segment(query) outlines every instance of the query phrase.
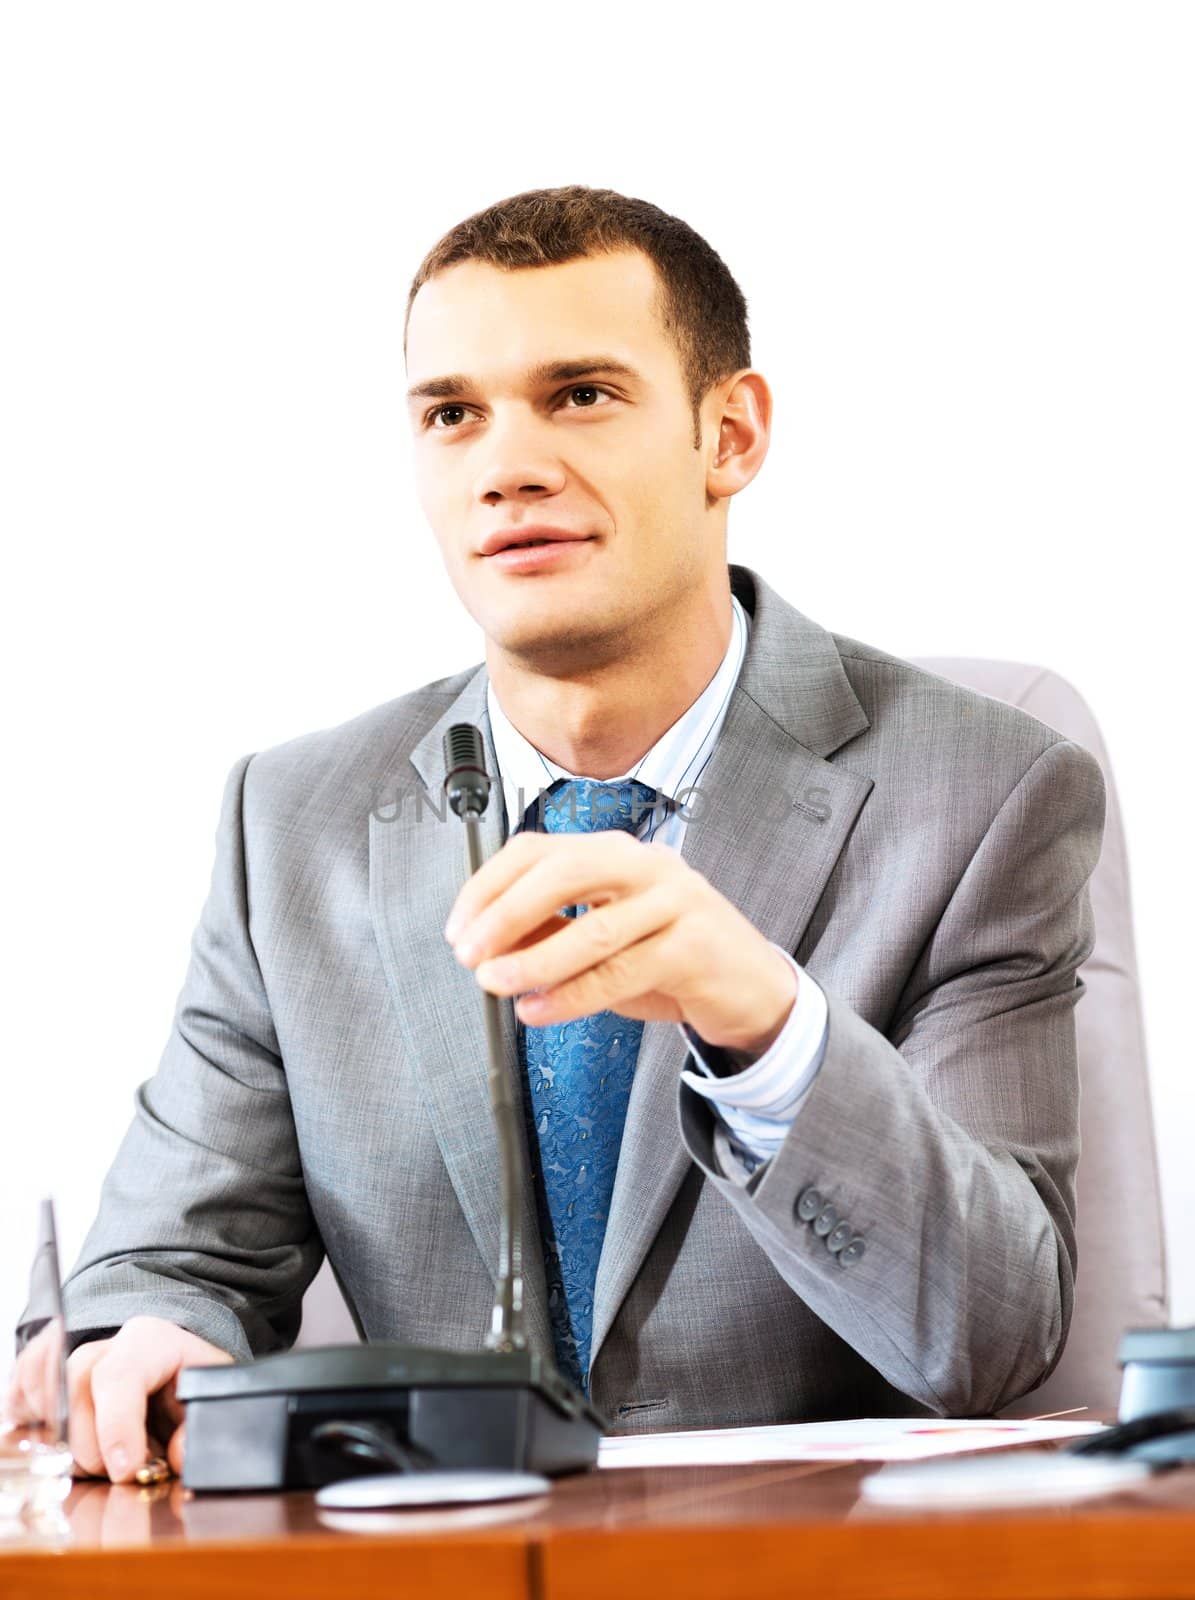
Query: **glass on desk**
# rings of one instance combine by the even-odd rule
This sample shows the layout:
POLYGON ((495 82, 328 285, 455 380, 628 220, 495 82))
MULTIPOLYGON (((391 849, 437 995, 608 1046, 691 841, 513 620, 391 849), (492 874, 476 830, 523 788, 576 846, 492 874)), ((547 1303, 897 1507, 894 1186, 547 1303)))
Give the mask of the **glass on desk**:
POLYGON ((25 1348, 38 1351, 34 1366, 40 1381, 23 1384, 19 1395, 11 1381, 17 1364, 13 1358, 0 1398, 0 1530, 62 1518, 61 1507, 72 1488, 73 1458, 69 1447, 66 1340, 53 1201, 41 1201, 37 1244, 30 1275, 29 1306, 44 1313, 44 1324, 25 1348))

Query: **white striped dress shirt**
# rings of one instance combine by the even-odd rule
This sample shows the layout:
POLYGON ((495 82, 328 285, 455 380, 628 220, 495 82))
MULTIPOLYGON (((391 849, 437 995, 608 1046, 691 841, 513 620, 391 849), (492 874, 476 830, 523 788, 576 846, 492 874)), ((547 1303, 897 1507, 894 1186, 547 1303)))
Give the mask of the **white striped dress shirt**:
MULTIPOLYGON (((778 1150, 821 1066, 826 1043, 827 1007, 823 991, 782 946, 775 945, 797 974, 797 998, 781 1033, 759 1060, 736 1072, 723 1051, 705 1042, 687 1024, 678 1024, 699 1070, 683 1070, 683 1080, 710 1101, 721 1124, 714 1146, 725 1174, 742 1184, 778 1150)), ((715 746, 746 651, 751 621, 736 596, 732 596, 733 622, 729 644, 716 674, 699 697, 630 771, 621 777, 589 780, 614 784, 634 778, 684 808, 715 746)), ((518 818, 509 835, 522 830, 533 801, 557 780, 581 778, 544 757, 513 725, 502 710, 491 682, 487 690, 487 710, 508 819, 518 818)), ((657 804, 645 811, 636 833, 682 852, 688 822, 682 810, 657 804)))

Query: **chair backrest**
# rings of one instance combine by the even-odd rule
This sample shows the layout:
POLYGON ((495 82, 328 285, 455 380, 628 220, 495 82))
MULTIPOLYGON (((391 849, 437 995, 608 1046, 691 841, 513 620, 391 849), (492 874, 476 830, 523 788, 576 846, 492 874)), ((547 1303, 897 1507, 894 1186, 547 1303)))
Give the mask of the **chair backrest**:
POLYGON ((1087 987, 1075 1009, 1080 1086, 1081 1154, 1076 1182, 1078 1268, 1075 1305, 1066 1350, 1048 1381, 1006 1410, 1008 1415, 1028 1415, 1080 1406, 1116 1411, 1121 1381, 1115 1357, 1122 1333, 1129 1327, 1166 1326, 1169 1319, 1167 1276, 1154 1129, 1136 958, 1126 844, 1117 794, 1103 738, 1089 707, 1071 684, 1051 669, 1025 663, 975 658, 911 658, 916 665, 972 689, 1020 707, 1097 757, 1106 782, 1107 802, 1103 848, 1090 885, 1096 944, 1078 973, 1087 987))
POLYGON ((359 1335, 327 1256, 304 1295, 300 1330, 294 1348, 359 1342, 359 1335))
MULTIPOLYGON (((1079 1266, 1075 1306, 1066 1351, 1048 1382, 1007 1410, 1010 1416, 1079 1406, 1115 1410, 1121 1383, 1115 1355, 1123 1330, 1168 1323, 1167 1283, 1155 1143, 1137 974, 1126 847, 1115 786, 1101 733, 1086 703, 1068 682, 1049 669, 1022 663, 969 658, 916 658, 914 664, 992 697, 1017 705, 1091 752, 1100 762, 1107 786, 1107 812, 1102 853, 1090 886, 1097 933, 1093 952, 1079 971, 1087 987, 1075 1010, 1080 1079, 1082 1151, 1077 1180, 1079 1266)), ((299 1345, 351 1342, 359 1337, 327 1260, 305 1295, 299 1345)))

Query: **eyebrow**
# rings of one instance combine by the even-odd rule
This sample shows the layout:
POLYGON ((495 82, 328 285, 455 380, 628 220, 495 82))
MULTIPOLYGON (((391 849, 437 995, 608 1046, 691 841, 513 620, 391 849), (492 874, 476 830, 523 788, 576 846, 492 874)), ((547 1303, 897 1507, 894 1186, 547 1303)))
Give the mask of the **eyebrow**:
MULTIPOLYGON (((643 381, 642 375, 637 369, 610 355, 599 354, 537 364, 527 370, 525 377, 530 385, 535 386, 548 382, 567 381, 601 374, 618 375, 634 381, 643 381)), ((478 386, 474 380, 465 375, 455 374, 429 380, 411 387, 407 393, 408 402, 420 398, 449 398, 478 386)))

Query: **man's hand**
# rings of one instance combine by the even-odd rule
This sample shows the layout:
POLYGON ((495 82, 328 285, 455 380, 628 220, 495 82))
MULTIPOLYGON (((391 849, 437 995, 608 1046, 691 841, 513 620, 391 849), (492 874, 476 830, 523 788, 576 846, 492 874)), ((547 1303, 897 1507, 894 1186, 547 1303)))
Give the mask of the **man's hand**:
POLYGON ((488 992, 521 996, 515 1008, 524 1024, 540 1027, 608 1010, 639 1020, 668 1020, 689 1024, 706 1043, 758 1057, 776 1040, 795 1003, 797 984, 792 968, 752 923, 672 848, 615 830, 592 834, 517 833, 470 877, 458 895, 444 930, 457 956, 488 992), (582 916, 568 919, 558 908, 577 904, 590 907, 582 916))
MULTIPOLYGON (((75 1461, 75 1475, 106 1476, 114 1483, 130 1480, 150 1455, 165 1455, 176 1474, 182 1476, 185 1442, 184 1410, 175 1397, 175 1380, 181 1367, 232 1364, 232 1355, 165 1320, 145 1315, 128 1320, 114 1337, 84 1343, 69 1356, 67 1366, 70 1449, 75 1461)), ((51 1329, 45 1327, 25 1346, 16 1360, 5 1405, 12 1419, 49 1417, 53 1408, 53 1363, 47 1358, 51 1329)))

